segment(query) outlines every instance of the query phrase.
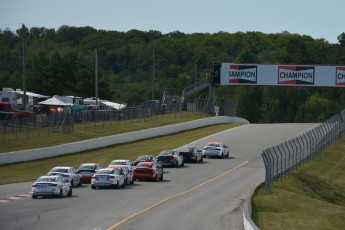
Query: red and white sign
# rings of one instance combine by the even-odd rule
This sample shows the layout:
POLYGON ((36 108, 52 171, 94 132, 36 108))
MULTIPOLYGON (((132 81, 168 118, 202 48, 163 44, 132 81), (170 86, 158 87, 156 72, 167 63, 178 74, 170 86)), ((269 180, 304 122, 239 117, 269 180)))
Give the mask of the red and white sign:
POLYGON ((229 83, 242 83, 246 84, 250 83, 252 84, 256 84, 257 80, 257 66, 253 65, 254 66, 247 65, 243 66, 239 65, 230 65, 229 76, 229 83))
POLYGON ((296 66, 278 66, 278 84, 283 84, 304 85, 314 85, 315 73, 315 69, 314 67, 310 67, 302 66, 304 67, 296 66))
POLYGON ((336 70, 336 85, 339 86, 345 86, 345 67, 337 67, 336 70))
POLYGON ((332 87, 345 87, 345 66, 331 66, 309 65, 275 65, 253 64, 220 63, 220 73, 219 82, 214 82, 214 85, 260 85, 283 86, 287 86, 332 87))

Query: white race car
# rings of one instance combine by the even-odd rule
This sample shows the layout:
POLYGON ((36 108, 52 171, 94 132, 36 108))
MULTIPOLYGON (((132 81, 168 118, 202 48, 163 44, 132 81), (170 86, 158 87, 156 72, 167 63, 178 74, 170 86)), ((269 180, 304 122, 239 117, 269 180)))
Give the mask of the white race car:
POLYGON ((228 146, 227 146, 221 142, 208 142, 204 148, 203 149, 202 153, 204 157, 221 157, 219 158, 229 157, 229 150, 228 146))
POLYGON ((112 168, 104 168, 106 169, 101 169, 96 173, 92 176, 91 183, 91 187, 92 189, 96 189, 98 187, 112 187, 116 188, 121 187, 125 187, 126 184, 125 177, 119 170, 120 169, 112 168))
POLYGON ((82 180, 81 182, 80 176, 73 167, 65 166, 59 166, 52 168, 47 175, 60 175, 63 177, 68 178, 69 181, 72 186, 81 186, 82 180))
POLYGON ((42 176, 38 178, 32 186, 32 198, 35 199, 39 197, 40 196, 44 197, 51 196, 61 197, 64 196, 72 196, 72 187, 68 180, 60 175, 55 175, 57 176, 42 176))

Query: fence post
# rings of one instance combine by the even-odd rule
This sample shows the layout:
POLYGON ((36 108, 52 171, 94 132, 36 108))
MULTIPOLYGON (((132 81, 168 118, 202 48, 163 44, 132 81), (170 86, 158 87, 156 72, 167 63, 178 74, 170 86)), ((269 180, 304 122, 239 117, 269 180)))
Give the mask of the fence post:
POLYGON ((318 148, 318 155, 324 151, 326 147, 326 144, 328 147, 327 140, 324 140, 323 137, 322 133, 320 129, 321 129, 321 126, 317 126, 319 127, 316 127, 316 131, 318 135, 318 140, 317 142, 319 147, 318 148))
POLYGON ((287 153, 287 163, 288 167, 287 165, 288 171, 289 173, 291 170, 291 161, 290 163, 291 159, 291 152, 289 148, 288 143, 291 144, 288 142, 289 141, 285 142, 285 144, 287 151, 286 149, 287 153))
POLYGON ((309 150, 309 157, 308 155, 309 160, 312 160, 312 140, 313 142, 312 138, 311 131, 308 131, 306 134, 307 138, 308 136, 309 150))
POLYGON ((285 148, 284 145, 284 143, 286 147, 286 143, 285 141, 282 145, 282 146, 284 153, 284 165, 285 163, 284 168, 285 168, 284 171, 284 175, 285 179, 288 171, 289 171, 287 167, 287 159, 288 161, 287 157, 287 153, 285 148))
POLYGON ((271 148, 270 148, 268 149, 267 149, 269 154, 268 154, 270 161, 269 159, 270 165, 270 186, 272 183, 272 181, 274 181, 275 164, 273 154, 271 150, 271 148))
POLYGON ((310 148, 310 144, 307 138, 306 139, 306 134, 303 134, 302 136, 304 139, 306 143, 306 155, 305 159, 306 157, 305 161, 309 161, 309 156, 310 156, 309 152, 310 148))
POLYGON ((276 151, 274 147, 273 148, 273 149, 275 157, 275 162, 274 160, 276 167, 275 166, 276 170, 274 177, 275 178, 274 180, 278 181, 279 173, 279 165, 278 161, 279 161, 277 152, 276 151))
POLYGON ((294 168, 298 167, 298 162, 299 164, 298 159, 298 154, 297 145, 295 141, 295 138, 293 138, 292 141, 294 145, 296 150, 295 155, 295 161, 294 168))
POLYGON ((332 137, 331 139, 332 133, 331 134, 332 129, 331 125, 328 119, 326 122, 322 124, 322 128, 324 126, 326 126, 326 134, 325 138, 327 142, 327 146, 329 143, 330 141, 331 143, 332 137))
POLYGON ((270 148, 269 148, 267 153, 268 153, 267 155, 269 159, 269 185, 271 187, 272 182, 274 178, 274 160, 273 153, 272 153, 270 148))
POLYGON ((282 182, 282 180, 283 174, 285 170, 283 170, 283 162, 284 158, 283 160, 283 155, 280 149, 280 146, 282 145, 278 145, 277 147, 280 154, 280 159, 281 157, 280 164, 280 169, 281 167, 280 174, 280 178, 282 182))
POLYGON ((265 170, 265 194, 268 194, 269 192, 269 174, 268 176, 269 170, 269 159, 268 161, 266 154, 267 156, 266 149, 262 154, 263 162, 264 160, 265 170))

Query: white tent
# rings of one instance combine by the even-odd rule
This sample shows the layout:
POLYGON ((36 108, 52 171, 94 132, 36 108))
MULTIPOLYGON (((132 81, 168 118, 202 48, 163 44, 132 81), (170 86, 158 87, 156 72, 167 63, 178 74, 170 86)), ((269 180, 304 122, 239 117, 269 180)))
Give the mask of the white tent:
POLYGON ((101 101, 101 103, 105 105, 114 109, 120 110, 121 109, 125 108, 126 106, 125 104, 121 104, 108 101, 101 101))
MULTIPOLYGON (((100 105, 106 106, 113 109, 120 110, 125 108, 128 106, 125 104, 123 104, 112 102, 111 101, 98 99, 99 106, 100 105)), ((90 105, 95 106, 96 104, 96 99, 94 98, 85 98, 83 101, 85 105, 90 105)))
POLYGON ((38 103, 44 105, 60 106, 71 106, 74 104, 70 103, 66 103, 54 97, 51 98, 41 102, 38 103))
MULTIPOLYGON (((30 92, 26 92, 26 95, 29 96, 37 98, 49 98, 49 96, 47 96, 43 95, 30 92)), ((24 95, 24 92, 22 91, 20 91, 16 90, 18 91, 14 91, 19 94, 24 95)))

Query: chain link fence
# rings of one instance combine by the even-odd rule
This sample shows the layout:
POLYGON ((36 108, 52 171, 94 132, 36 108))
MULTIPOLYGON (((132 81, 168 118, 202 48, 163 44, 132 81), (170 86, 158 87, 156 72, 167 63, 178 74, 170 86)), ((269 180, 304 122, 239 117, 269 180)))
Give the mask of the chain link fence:
POLYGON ((268 194, 271 186, 274 182, 282 181, 290 172, 312 160, 325 151, 328 147, 336 142, 342 135, 345 129, 345 109, 325 122, 317 126, 311 130, 297 137, 275 146, 273 146, 263 151, 262 156, 265 167, 265 193, 268 194))
MULTIPOLYGON (((75 125, 82 125, 87 129, 102 127, 106 127, 110 125, 115 125, 136 123, 167 118, 174 118, 185 117, 189 114, 199 114, 203 116, 214 116, 210 106, 208 97, 201 97, 196 100, 192 100, 182 103, 178 101, 174 101, 166 104, 158 104, 150 106, 137 105, 127 106, 125 109, 117 110, 106 108, 100 108, 96 110, 83 110, 77 111, 65 110, 61 112, 57 112, 45 114, 38 114, 25 118, 21 118, 14 116, 5 116, 0 119, 0 142, 4 143, 8 141, 14 141, 25 138, 28 139, 32 136, 52 135, 73 132, 75 125)), ((231 111, 235 111, 234 107, 231 111)))

